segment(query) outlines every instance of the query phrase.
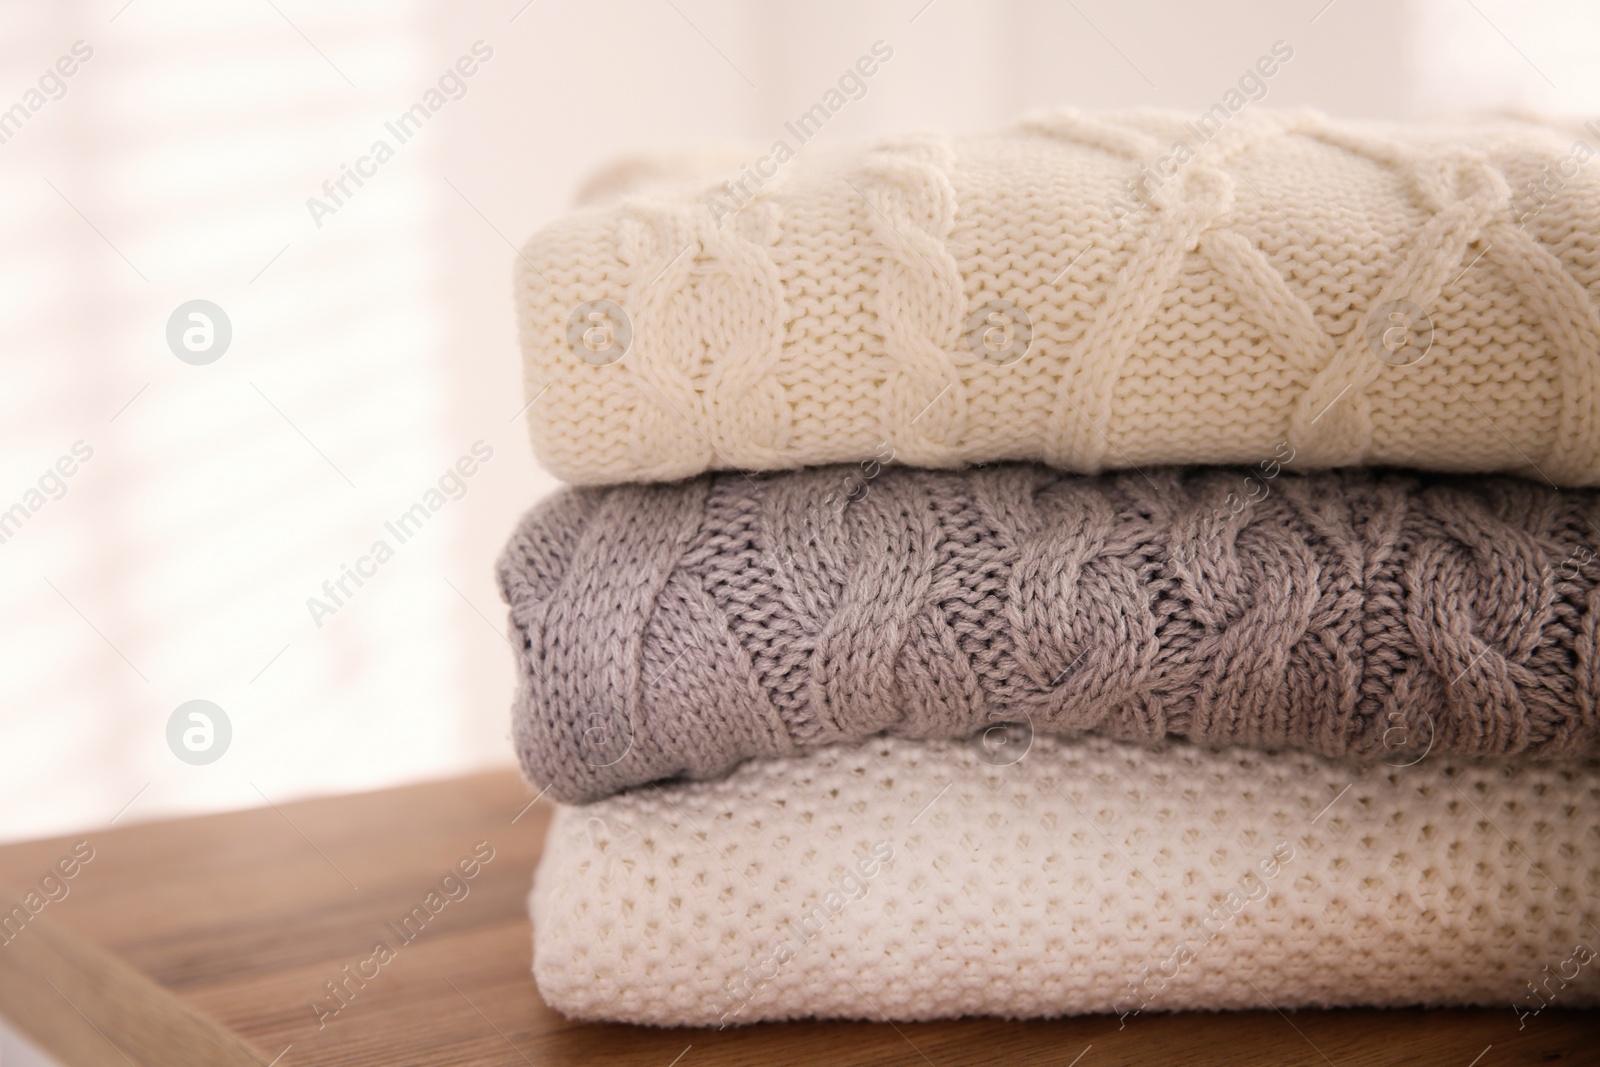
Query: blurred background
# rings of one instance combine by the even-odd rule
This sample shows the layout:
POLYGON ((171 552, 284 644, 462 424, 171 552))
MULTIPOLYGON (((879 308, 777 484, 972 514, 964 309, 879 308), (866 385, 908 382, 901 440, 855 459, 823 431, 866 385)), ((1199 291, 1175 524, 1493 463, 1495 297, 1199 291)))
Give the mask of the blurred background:
MULTIPOLYGON (((986 129, 1039 105, 1209 107, 1279 40, 1294 52, 1269 84, 1267 106, 1312 106, 1339 116, 1396 119, 1503 106, 1600 113, 1600 5, 1573 0, 1229 0, 1211 3, 1093 0, 765 0, 491 0, 469 4, 317 3, 310 0, 0 1, 0 818, 0 840, 380 786, 511 762, 507 713, 514 677, 491 567, 517 515, 555 485, 529 457, 509 289, 514 246, 567 206, 588 172, 620 153, 747 138, 765 146, 879 40, 894 56, 819 136, 836 143, 912 128, 986 129), (411 539, 328 612, 308 608, 407 510, 477 443, 492 453, 411 539), (220 707, 232 730, 218 759, 197 765, 177 759, 167 737, 174 709, 196 698, 220 707), (167 340, 169 319, 192 299, 220 307, 232 334, 213 362, 186 363, 167 340), (442 102, 402 141, 388 128, 432 89, 442 102), (380 137, 394 146, 392 159, 360 163, 380 137)), ((13 1037, 0 1033, 0 1060, 39 1063, 13 1037)))
POLYGON ((836 143, 919 127, 986 129, 1041 105, 1209 107, 1277 40, 1293 48, 1263 104, 1390 119, 1508 106, 1600 113, 1600 5, 1572 0, 1235 0, 1206 4, 1089 0, 913 0, 733 3, 728 0, 495 0, 469 4, 315 3, 310 0, 109 0, 92 3, 3 2, 0 6, 0 799, 0 840, 373 787, 511 762, 507 713, 514 678, 492 564, 517 515, 555 485, 529 456, 509 289, 514 246, 565 208, 589 171, 620 153, 740 139, 767 145, 878 40, 893 58, 819 136, 836 143), (477 443, 492 453, 417 533, 327 612, 309 609, 385 531, 477 443), (224 710, 232 735, 219 759, 191 766, 168 748, 168 721, 179 704, 199 698, 224 710), (225 314, 232 337, 214 362, 184 362, 168 342, 168 319, 189 300, 209 300, 225 314), (401 141, 388 127, 440 85, 443 103, 401 141), (395 151, 334 197, 338 182, 382 137, 395 151))

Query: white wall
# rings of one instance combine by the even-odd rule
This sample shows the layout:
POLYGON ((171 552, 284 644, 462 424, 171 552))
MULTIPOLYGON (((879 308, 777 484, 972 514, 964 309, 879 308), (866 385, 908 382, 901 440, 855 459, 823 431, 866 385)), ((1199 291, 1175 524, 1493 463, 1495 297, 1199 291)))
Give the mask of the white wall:
POLYGON ((95 55, 0 151, 0 505, 8 508, 78 439, 95 455, 0 551, 0 839, 102 824, 137 795, 126 820, 361 788, 510 761, 506 720, 513 675, 490 568, 517 514, 554 486, 527 454, 509 295, 511 245, 561 211, 586 172, 617 153, 739 138, 767 142, 879 38, 895 56, 822 135, 837 143, 917 126, 982 129, 1043 105, 1207 107, 1279 38, 1296 56, 1271 83, 1269 103, 1377 118, 1507 102, 1600 109, 1595 17, 1578 3, 1227 0, 1209 4, 1076 0, 735 3, 728 0, 507 0, 473 5, 161 0, 49 5, 0 3, 0 108, 10 106, 79 38, 95 55), (321 628, 305 603, 480 438, 495 458, 321 628), (454 99, 319 228, 305 203, 480 38, 495 52, 454 99), (234 322, 233 347, 209 367, 177 361, 161 335, 174 306, 197 296, 218 302, 234 322), (236 732, 228 753, 207 767, 181 764, 166 747, 166 718, 180 702, 201 696, 224 707, 236 732))

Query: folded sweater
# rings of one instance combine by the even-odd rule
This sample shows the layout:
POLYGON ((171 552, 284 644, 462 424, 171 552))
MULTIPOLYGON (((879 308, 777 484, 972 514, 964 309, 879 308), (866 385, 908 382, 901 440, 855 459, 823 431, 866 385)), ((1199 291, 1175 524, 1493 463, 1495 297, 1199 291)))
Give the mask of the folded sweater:
POLYGON ((1485 1004, 1525 1018, 1545 1006, 1599 1005, 1600 913, 1600 771, 1594 764, 1485 765, 1431 757, 1406 768, 1174 743, 1154 749, 1095 738, 1063 743, 1041 737, 1018 763, 996 767, 976 744, 876 739, 781 760, 751 762, 724 780, 641 790, 553 816, 532 895, 535 976, 545 1001, 571 1017, 669 1025, 718 1025, 807 1017, 916 1020, 978 1014, 1019 1017, 1112 1012, 1128 1027, 1152 1010, 1485 1004))
POLYGON ((543 465, 574 484, 673 479, 712 469, 768 470, 864 459, 885 450, 924 468, 1021 458, 1086 472, 1156 463, 1255 463, 1287 438, 1309 469, 1362 463, 1458 471, 1537 470, 1560 485, 1600 485, 1600 167, 1572 165, 1600 150, 1600 124, 1557 126, 1505 119, 1458 127, 1368 125, 1263 109, 1228 115, 1042 113, 989 136, 906 136, 850 152, 810 145, 750 148, 743 167, 728 150, 609 176, 588 205, 531 237, 516 264, 515 290, 533 443, 543 465), (621 198, 639 172, 658 181, 621 198))
POLYGON ((1422 752, 1549 759, 1600 752, 1600 559, 1600 491, 1561 490, 1507 476, 1470 479, 1353 470, 1296 475, 1293 450, 1255 468, 1152 469, 1087 477, 1022 463, 952 473, 868 464, 771 475, 713 474, 681 483, 564 490, 530 511, 513 535, 498 566, 521 667, 513 731, 526 773, 556 799, 580 803, 663 777, 720 775, 739 760, 885 732, 916 738, 963 737, 998 723, 1025 723, 1041 732, 1291 747, 1396 763, 1422 752))

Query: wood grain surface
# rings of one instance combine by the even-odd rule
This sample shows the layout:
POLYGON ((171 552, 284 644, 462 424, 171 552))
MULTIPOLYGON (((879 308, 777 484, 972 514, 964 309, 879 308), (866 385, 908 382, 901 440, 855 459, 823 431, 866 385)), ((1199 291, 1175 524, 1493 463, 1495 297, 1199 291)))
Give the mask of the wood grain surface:
POLYGON ((922 1024, 814 1023, 764 1025, 720 1032, 569 1023, 542 1003, 530 976, 531 934, 524 903, 549 814, 513 772, 497 773, 214 816, 115 828, 0 848, 0 906, 8 910, 52 872, 51 901, 0 945, 0 1013, 64 1063, 89 1067, 265 1067, 608 1065, 627 1067, 708 1067, 737 1064, 1059 1064, 1065 1067, 1160 1064, 1436 1064, 1483 1067, 1519 1064, 1600 1064, 1600 1014, 1547 1010, 1520 1029, 1511 1008, 1480 1011, 1305 1011, 1141 1016, 1121 1028, 1114 1016, 1027 1023, 981 1019, 922 1024), (475 847, 494 857, 429 902, 445 874, 471 865, 475 847), (59 865, 83 841, 94 855, 64 879, 59 865), (396 934, 394 925, 420 905, 427 920, 396 934), (329 995, 327 982, 344 982, 342 998, 329 995), (391 947, 387 960, 373 954, 379 940, 391 947))

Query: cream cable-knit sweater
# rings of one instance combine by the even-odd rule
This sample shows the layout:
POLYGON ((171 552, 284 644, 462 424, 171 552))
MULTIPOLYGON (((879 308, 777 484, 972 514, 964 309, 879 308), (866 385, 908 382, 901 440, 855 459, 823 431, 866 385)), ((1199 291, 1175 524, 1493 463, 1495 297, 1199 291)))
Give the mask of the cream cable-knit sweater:
POLYGON ((1162 463, 1258 463, 1287 439, 1311 467, 1380 463, 1439 470, 1540 472, 1559 485, 1600 484, 1600 163, 1600 124, 1560 128, 1504 119, 1461 128, 1336 123, 1310 113, 1241 112, 1215 132, 1175 113, 1089 115, 1063 109, 989 136, 906 136, 848 156, 805 145, 770 178, 726 164, 728 153, 643 170, 667 184, 610 202, 628 175, 609 175, 590 206, 538 232, 519 256, 515 288, 533 442, 544 466, 575 483, 676 479, 708 469, 775 469, 884 456, 931 468, 1012 457, 1084 471, 1162 463), (685 179, 718 160, 715 178, 685 179))
POLYGON ((546 1002, 574 1018, 712 1025, 815 1016, 910 1020, 981 1014, 1022 1017, 1114 1011, 1131 1027, 1145 1011, 1351 1005, 1488 1005, 1512 1012, 1600 1004, 1600 827, 1600 775, 1593 764, 1487 766, 1425 757, 1411 766, 1354 765, 1313 756, 1171 745, 1157 750, 1096 738, 1069 743, 1033 738, 1010 746, 880 739, 745 765, 725 780, 642 790, 554 815, 532 897, 536 978, 546 1002))

